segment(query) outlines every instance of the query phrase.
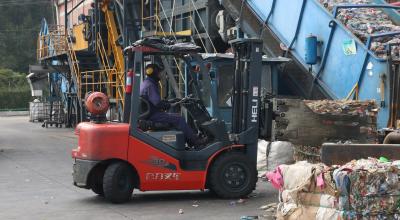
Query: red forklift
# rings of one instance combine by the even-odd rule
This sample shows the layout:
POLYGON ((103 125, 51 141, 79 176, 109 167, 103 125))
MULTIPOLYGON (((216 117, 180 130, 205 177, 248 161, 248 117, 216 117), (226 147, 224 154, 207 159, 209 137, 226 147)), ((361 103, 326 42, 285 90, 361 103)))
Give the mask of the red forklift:
POLYGON ((86 104, 87 108, 92 115, 90 122, 79 123, 75 132, 79 136, 78 147, 72 150, 73 163, 73 181, 75 186, 88 189, 114 203, 121 203, 126 202, 131 198, 134 188, 143 191, 181 190, 204 190, 208 189, 223 198, 241 198, 251 193, 255 188, 257 180, 257 143, 259 134, 260 91, 262 52, 262 41, 258 39, 239 39, 231 42, 235 56, 235 69, 233 73, 232 114, 232 125, 229 131, 224 121, 211 117, 204 105, 205 92, 210 74, 198 53, 181 50, 171 51, 151 48, 147 46, 134 46, 130 49, 133 53, 133 71, 127 75, 127 87, 125 103, 126 123, 105 122, 104 115, 108 105, 107 97, 101 93, 94 93, 88 97, 86 104), (139 90, 142 79, 145 62, 147 56, 173 56, 180 59, 184 59, 187 64, 197 63, 200 72, 190 70, 188 75, 193 80, 188 80, 187 86, 192 88, 192 93, 178 101, 181 107, 186 110, 188 123, 200 134, 208 138, 208 144, 200 149, 188 149, 181 131, 175 130, 167 124, 155 123, 146 120, 150 104, 139 95, 139 90))

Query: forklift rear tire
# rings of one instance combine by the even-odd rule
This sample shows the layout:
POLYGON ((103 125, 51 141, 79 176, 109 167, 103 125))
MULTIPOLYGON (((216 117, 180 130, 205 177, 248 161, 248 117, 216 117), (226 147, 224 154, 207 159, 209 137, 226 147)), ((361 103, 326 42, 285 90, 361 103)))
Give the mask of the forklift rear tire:
POLYGON ((251 164, 251 163, 244 153, 235 152, 233 153, 227 153, 216 159, 210 169, 209 178, 209 182, 210 190, 216 193, 220 197, 230 199, 243 197, 249 195, 255 188, 257 180, 257 171, 255 166, 251 164))
POLYGON ((104 196, 104 194, 102 182, 100 183, 95 183, 91 186, 91 190, 96 194, 100 196, 104 196))
POLYGON ((100 196, 104 197, 103 182, 106 166, 102 166, 92 171, 92 172, 90 176, 90 186, 92 191, 96 194, 100 196))
POLYGON ((129 165, 125 163, 121 162, 116 162, 111 164, 106 168, 103 179, 103 189, 105 198, 113 203, 123 203, 129 201, 132 195, 134 187, 134 180, 132 171, 129 165))

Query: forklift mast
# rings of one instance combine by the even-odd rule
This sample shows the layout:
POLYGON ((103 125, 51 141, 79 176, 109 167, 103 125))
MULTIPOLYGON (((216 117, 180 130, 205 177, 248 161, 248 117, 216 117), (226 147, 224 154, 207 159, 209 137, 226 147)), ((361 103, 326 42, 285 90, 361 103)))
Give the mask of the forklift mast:
POLYGON ((232 98, 233 102, 232 113, 232 133, 236 142, 247 146, 246 151, 249 157, 256 163, 257 157, 257 148, 259 129, 259 117, 261 102, 260 96, 262 56, 262 41, 259 39, 238 39, 230 42, 234 50, 235 58, 235 65, 233 89, 233 93, 232 98))

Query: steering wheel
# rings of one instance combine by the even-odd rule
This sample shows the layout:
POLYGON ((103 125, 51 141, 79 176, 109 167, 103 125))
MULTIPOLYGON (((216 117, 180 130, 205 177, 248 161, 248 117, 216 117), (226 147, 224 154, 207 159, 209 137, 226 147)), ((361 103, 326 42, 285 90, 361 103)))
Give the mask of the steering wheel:
POLYGON ((191 101, 195 101, 194 102, 198 101, 198 99, 193 98, 193 95, 189 95, 183 98, 177 98, 169 99, 168 102, 169 103, 172 105, 183 104, 183 103, 187 103, 191 101))
POLYGON ((178 98, 175 98, 167 100, 168 103, 173 104, 180 102, 182 99, 178 98))

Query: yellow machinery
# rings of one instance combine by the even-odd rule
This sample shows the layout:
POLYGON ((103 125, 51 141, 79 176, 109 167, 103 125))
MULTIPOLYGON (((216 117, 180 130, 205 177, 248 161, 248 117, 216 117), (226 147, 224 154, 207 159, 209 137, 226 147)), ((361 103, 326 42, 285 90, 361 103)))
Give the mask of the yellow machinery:
POLYGON ((103 43, 103 36, 98 32, 96 36, 94 56, 97 57, 90 59, 90 63, 99 63, 97 64, 85 65, 85 59, 90 58, 89 47, 88 39, 85 38, 85 30, 89 26, 85 23, 74 25, 71 29, 67 29, 63 26, 57 26, 53 28, 46 28, 47 32, 41 32, 38 39, 37 50, 37 60, 42 63, 57 61, 64 64, 66 60, 69 66, 71 79, 73 81, 78 99, 82 102, 88 92, 100 91, 108 95, 111 101, 116 103, 116 108, 123 108, 124 92, 125 87, 124 78, 125 67, 124 66, 124 58, 122 48, 117 43, 119 34, 113 11, 109 10, 107 6, 110 1, 103 1, 101 8, 106 18, 107 36, 108 48, 103 43), (114 62, 111 66, 110 57, 114 57, 114 62))
MULTIPOLYGON (((67 95, 77 97, 76 112, 84 110, 83 102, 88 93, 97 91, 106 93, 114 107, 120 113, 124 106, 126 65, 122 46, 120 40, 123 33, 121 19, 127 19, 125 15, 121 15, 121 11, 117 11, 115 5, 122 4, 113 0, 104 0, 93 4, 88 15, 80 15, 80 24, 74 25, 71 29, 64 26, 59 26, 41 31, 38 40, 37 60, 44 66, 55 63, 62 65, 68 63, 69 73, 63 73, 68 82, 68 88, 67 95)), ((207 50, 193 18, 196 7, 194 3, 189 4, 194 9, 184 17, 175 16, 173 9, 171 15, 164 10, 162 0, 150 1, 151 8, 148 1, 142 1, 126 0, 123 5, 130 4, 130 11, 135 11, 136 17, 130 22, 140 20, 142 29, 140 33, 141 37, 152 36, 160 36, 174 38, 185 38, 192 41, 199 39, 207 52, 215 52, 215 48, 211 51, 207 50), (185 29, 177 29, 176 23, 183 20, 190 21, 185 29)), ((178 98, 183 94, 185 78, 182 64, 175 60, 169 60, 162 58, 168 77, 175 79, 175 83, 171 86, 178 98)), ((139 26, 136 30, 132 39, 123 41, 125 47, 139 38, 139 26)), ((73 113, 81 115, 74 123, 84 120, 86 116, 82 113, 73 113)))

